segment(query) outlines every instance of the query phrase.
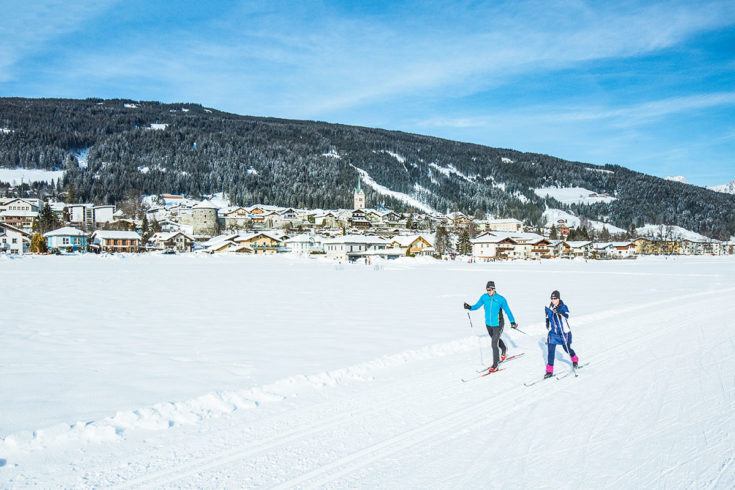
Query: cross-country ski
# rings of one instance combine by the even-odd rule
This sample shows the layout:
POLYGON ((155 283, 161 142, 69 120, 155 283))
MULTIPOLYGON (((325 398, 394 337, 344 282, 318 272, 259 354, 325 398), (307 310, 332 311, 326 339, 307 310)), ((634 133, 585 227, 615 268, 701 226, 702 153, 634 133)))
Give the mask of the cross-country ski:
POLYGON ((556 375, 556 379, 562 379, 572 374, 574 374, 577 378, 579 375, 577 370, 581 369, 589 364, 589 362, 585 362, 575 367, 573 366, 567 370, 562 373, 560 373, 556 375))

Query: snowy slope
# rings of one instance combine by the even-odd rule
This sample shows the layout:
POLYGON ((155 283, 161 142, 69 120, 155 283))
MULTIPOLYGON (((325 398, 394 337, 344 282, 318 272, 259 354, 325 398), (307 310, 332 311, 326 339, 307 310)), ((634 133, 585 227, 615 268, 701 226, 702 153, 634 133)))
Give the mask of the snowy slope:
POLYGON ((609 196, 600 196, 593 192, 587 189, 579 187, 560 188, 550 187, 533 189, 534 193, 542 198, 551 197, 565 204, 572 204, 576 203, 583 204, 590 204, 602 202, 607 203, 614 201, 616 198, 609 196))
MULTIPOLYGON (((0 258, 0 272, 21 287, 8 289, 0 340, 4 346, 4 400, 1 407, 0 487, 225 488, 256 487, 289 488, 581 488, 732 488, 735 482, 735 333, 729 325, 734 258, 647 259, 625 262, 552 261, 543 263, 470 264, 402 259, 379 268, 277 257, 157 256, 0 258), (508 330, 504 336, 512 352, 527 353, 493 376, 466 383, 458 382, 489 357, 481 312, 472 312, 473 330, 460 303, 477 300, 487 279, 494 279, 527 335, 508 330), (552 379, 527 389, 522 383, 542 376, 545 350, 542 314, 550 289, 559 289, 570 308, 575 349, 586 366, 578 378, 552 379), (76 293, 55 288, 49 278, 73 277, 84 285, 117 274, 104 288, 89 289, 84 301, 68 301, 76 293), (44 303, 35 302, 21 291, 27 286, 39 287, 44 303), (144 273, 156 275, 156 281, 140 281, 144 273)), ((558 353, 557 372, 568 370, 568 357, 558 353)))
POLYGON ((15 168, 0 168, 0 182, 5 182, 14 186, 19 185, 22 183, 45 182, 57 181, 63 178, 64 172, 63 170, 47 170, 37 169, 15 168))
MULTIPOLYGON (((562 210, 551 208, 547 208, 543 214, 543 216, 546 220, 547 226, 556 225, 558 220, 566 220, 566 224, 575 228, 579 228, 581 226, 581 222, 580 218, 562 210)), ((603 223, 598 221, 590 220, 587 222, 588 226, 597 231, 602 231, 604 227, 612 234, 626 233, 625 230, 608 223, 603 223)))
POLYGON ((710 241, 711 239, 695 232, 677 226, 669 225, 652 225, 648 224, 636 229, 636 235, 643 237, 661 238, 683 240, 690 240, 699 242, 704 241, 710 241))
MULTIPOLYGON (((379 194, 389 196, 403 202, 408 205, 427 213, 436 213, 436 210, 412 196, 397 191, 393 191, 379 184, 365 171, 352 165, 359 173, 364 184, 370 187, 379 194)), ((417 193, 430 193, 430 191, 417 184, 415 186, 417 193)))

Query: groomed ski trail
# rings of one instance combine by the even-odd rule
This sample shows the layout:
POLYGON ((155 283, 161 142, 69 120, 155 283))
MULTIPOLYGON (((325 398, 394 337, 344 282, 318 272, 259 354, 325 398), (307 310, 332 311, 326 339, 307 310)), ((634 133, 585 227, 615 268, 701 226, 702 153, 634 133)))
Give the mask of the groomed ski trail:
MULTIPOLYGON (((488 383, 463 385, 457 381, 476 358, 473 351, 377 371, 374 380, 330 388, 310 398, 290 401, 289 409, 276 409, 265 418, 249 413, 227 415, 193 427, 182 427, 151 436, 131 433, 129 437, 152 440, 125 464, 113 469, 94 466, 94 446, 90 446, 90 467, 81 478, 62 482, 62 486, 134 488, 261 486, 277 488, 360 488, 418 486, 425 488, 465 488, 475 486, 530 486, 545 476, 548 484, 560 487, 590 486, 612 488, 630 484, 647 486, 696 486, 707 482, 713 487, 729 488, 735 481, 732 460, 722 456, 733 452, 731 428, 735 406, 735 386, 730 375, 735 359, 731 346, 735 335, 721 326, 709 335, 702 325, 716 325, 721 311, 728 308, 731 289, 690 294, 686 304, 677 304, 678 297, 577 318, 572 325, 580 360, 595 361, 579 376, 523 388, 523 379, 544 369, 537 341, 544 334, 536 328, 528 339, 512 337, 527 354, 510 365, 504 377, 488 377, 488 383), (667 453, 667 449, 701 437, 708 441, 695 452, 667 453), (700 336, 698 347, 709 352, 704 359, 693 357, 692 348, 681 340, 692 337, 692 328, 700 336), (704 420, 696 414, 715 404, 721 417, 704 420), (683 365, 690 377, 676 378, 669 367, 683 365), (189 451, 185 445, 195 437, 200 447, 189 451), (624 406, 610 406, 604 396, 610 397, 624 406), (625 415, 632 412, 645 420, 633 421, 625 415), (553 471, 549 473, 549 457, 555 458, 553 471), (609 321, 622 314, 628 321, 609 321), (670 304, 666 310, 650 307, 670 304)), ((559 356, 559 367, 569 360, 559 356)), ((114 453, 114 446, 102 449, 114 453)))

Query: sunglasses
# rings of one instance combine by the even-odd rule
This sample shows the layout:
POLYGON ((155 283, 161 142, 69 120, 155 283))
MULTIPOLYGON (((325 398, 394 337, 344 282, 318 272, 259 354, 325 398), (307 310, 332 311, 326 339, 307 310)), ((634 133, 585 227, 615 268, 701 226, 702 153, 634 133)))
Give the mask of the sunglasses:
POLYGON ((495 291, 495 288, 488 288, 487 291, 495 291))
POLYGON ((559 297, 551 297, 551 300, 553 300, 557 299, 558 301, 559 297))

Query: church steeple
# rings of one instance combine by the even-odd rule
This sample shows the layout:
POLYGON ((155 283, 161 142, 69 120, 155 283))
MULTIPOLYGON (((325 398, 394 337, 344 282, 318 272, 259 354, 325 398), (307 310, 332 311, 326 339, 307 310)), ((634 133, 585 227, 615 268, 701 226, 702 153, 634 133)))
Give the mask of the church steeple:
POLYGON ((358 180, 357 187, 354 194, 354 209, 364 209, 366 206, 365 194, 361 188, 361 181, 359 173, 358 176, 358 180))

